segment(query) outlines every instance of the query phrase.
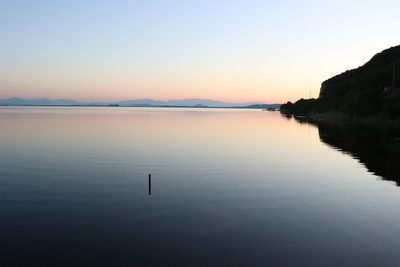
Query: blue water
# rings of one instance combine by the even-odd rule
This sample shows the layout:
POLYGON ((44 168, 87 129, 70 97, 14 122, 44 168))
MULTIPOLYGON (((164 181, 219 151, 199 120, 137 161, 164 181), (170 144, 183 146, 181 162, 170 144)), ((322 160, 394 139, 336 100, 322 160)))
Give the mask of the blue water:
MULTIPOLYGON (((90 265, 135 266, 400 266, 400 191, 393 176, 379 176, 369 161, 364 162, 345 147, 327 142, 318 125, 303 123, 284 117, 278 113, 255 110, 211 109, 36 107, 1 107, 0 112, 0 225, 1 232, 0 253, 0 266, 85 266, 90 265), (152 178, 151 196, 149 195, 148 176, 151 172, 152 178)), ((341 140, 349 140, 345 135, 341 140)))

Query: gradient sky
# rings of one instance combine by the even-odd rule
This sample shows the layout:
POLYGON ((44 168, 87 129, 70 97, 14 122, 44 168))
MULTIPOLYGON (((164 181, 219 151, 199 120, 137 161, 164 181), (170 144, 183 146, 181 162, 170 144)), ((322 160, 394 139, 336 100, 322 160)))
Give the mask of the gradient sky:
POLYGON ((309 96, 310 90, 315 98, 318 94, 321 82, 333 75, 361 65, 383 49, 400 44, 400 1, 342 1, 310 1, 224 0, 170 1, 166 0, 120 1, 82 0, 78 1, 2 0, 0 4, 0 98, 16 96, 29 98, 42 97, 97 101, 148 98, 164 100, 186 98, 210 98, 225 101, 240 101, 283 102, 309 96))

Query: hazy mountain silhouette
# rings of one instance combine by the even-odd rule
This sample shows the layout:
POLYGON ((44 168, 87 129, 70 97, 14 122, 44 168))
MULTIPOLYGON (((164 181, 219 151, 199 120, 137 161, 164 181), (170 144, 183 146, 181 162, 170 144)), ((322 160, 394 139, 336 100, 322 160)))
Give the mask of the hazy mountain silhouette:
MULTIPOLYGON (((13 98, 0 99, 0 105, 19 106, 106 106, 110 105, 127 106, 152 106, 156 107, 165 106, 185 106, 190 107, 194 106, 201 107, 243 107, 255 105, 270 105, 259 102, 235 103, 218 101, 210 99, 185 99, 175 100, 161 101, 150 99, 145 99, 127 100, 112 102, 84 102, 66 99, 52 99, 44 98, 26 99, 15 97, 11 97, 13 98)), ((278 104, 271 104, 275 106, 278 104)))
POLYGON ((0 99, 0 104, 3 105, 77 105, 81 104, 81 102, 67 99, 54 99, 56 100, 45 98, 24 99, 22 98, 15 97, 11 98, 5 99, 0 99))

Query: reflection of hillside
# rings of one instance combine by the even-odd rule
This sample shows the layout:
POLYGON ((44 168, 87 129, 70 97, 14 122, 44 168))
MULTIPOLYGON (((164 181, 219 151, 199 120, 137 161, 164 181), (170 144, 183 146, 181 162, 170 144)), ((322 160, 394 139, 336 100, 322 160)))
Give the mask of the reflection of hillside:
POLYGON ((377 126, 354 124, 336 123, 323 121, 325 122, 310 122, 318 127, 319 131, 320 140, 325 143, 357 159, 371 172, 385 179, 394 181, 400 186, 400 126, 377 126))

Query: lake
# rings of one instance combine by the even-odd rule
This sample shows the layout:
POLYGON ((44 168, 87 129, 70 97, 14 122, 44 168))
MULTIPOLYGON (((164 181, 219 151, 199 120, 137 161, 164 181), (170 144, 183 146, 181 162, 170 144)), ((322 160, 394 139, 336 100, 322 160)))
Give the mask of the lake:
POLYGON ((397 128, 309 122, 284 116, 279 113, 256 110, 218 109, 84 107, 0 107, 0 208, 1 250, 0 265, 39 266, 79 265, 150 266, 400 266, 400 237, 400 132, 397 128), (148 174, 151 174, 151 193, 149 186, 148 174))

